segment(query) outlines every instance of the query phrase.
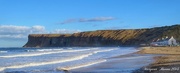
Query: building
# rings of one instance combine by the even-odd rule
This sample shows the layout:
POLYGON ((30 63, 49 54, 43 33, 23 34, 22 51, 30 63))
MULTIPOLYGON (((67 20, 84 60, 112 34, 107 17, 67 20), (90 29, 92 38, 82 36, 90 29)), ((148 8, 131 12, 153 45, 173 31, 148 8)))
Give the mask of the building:
POLYGON ((167 38, 157 39, 155 42, 155 40, 149 44, 152 46, 177 46, 178 45, 175 38, 172 36, 171 38, 165 37, 167 38))

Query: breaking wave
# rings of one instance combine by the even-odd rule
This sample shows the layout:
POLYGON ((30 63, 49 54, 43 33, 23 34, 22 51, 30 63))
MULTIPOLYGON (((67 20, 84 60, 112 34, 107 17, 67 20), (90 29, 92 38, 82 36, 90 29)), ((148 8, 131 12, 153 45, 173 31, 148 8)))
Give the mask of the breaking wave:
POLYGON ((54 61, 44 62, 32 63, 20 65, 11 66, 5 67, 0 67, 0 71, 2 71, 6 69, 19 68, 29 67, 36 66, 44 65, 53 64, 61 63, 66 62, 77 60, 79 60, 89 56, 93 54, 91 53, 87 54, 85 54, 81 55, 68 58, 64 59, 62 59, 54 61))
POLYGON ((25 50, 28 52, 40 52, 53 51, 59 51, 64 49, 38 49, 36 50, 25 50))
POLYGON ((111 51, 116 49, 108 49, 106 50, 99 50, 92 52, 95 53, 102 52, 106 52, 111 51))
POLYGON ((90 49, 83 49, 81 50, 64 50, 60 51, 46 52, 40 52, 36 53, 24 54, 11 55, 5 56, 0 56, 0 58, 8 58, 19 57, 23 57, 36 56, 44 55, 51 54, 59 53, 70 52, 75 52, 86 51, 90 49))

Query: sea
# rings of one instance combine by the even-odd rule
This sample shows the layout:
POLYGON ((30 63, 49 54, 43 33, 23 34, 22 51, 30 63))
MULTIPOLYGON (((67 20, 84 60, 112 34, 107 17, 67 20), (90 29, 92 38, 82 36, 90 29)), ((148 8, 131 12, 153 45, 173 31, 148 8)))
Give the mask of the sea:
POLYGON ((146 55, 136 55, 124 56, 123 58, 123 55, 127 55, 138 51, 139 50, 134 47, 61 47, 41 48, 15 48, 12 47, 8 48, 0 48, 0 73, 130 73, 138 69, 151 63, 152 63, 152 56, 146 55))

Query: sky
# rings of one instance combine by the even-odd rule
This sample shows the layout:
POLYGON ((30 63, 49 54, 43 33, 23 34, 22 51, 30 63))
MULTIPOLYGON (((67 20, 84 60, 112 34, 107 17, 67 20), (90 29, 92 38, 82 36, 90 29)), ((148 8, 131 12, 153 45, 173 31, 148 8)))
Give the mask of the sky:
POLYGON ((129 29, 148 28, 164 26, 168 26, 176 24, 180 24, 180 0, 0 0, 0 47, 21 47, 27 42, 29 33, 30 34, 40 34, 44 33, 49 34, 55 33, 58 34, 75 33, 85 31, 90 31, 112 29, 110 30, 123 29, 129 29))

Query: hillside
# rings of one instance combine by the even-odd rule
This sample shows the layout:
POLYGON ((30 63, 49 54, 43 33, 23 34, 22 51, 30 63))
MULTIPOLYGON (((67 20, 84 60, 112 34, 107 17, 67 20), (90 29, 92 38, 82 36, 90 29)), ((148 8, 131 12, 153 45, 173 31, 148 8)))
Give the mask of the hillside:
POLYGON ((178 41, 180 41, 180 25, 174 25, 172 26, 168 26, 152 28, 142 29, 132 29, 114 30, 99 30, 95 31, 83 32, 71 34, 30 34, 28 37, 28 42, 22 47, 60 47, 77 46, 137 46, 140 44, 147 44, 151 42, 154 39, 160 38, 168 36, 174 36, 174 38, 178 41))

